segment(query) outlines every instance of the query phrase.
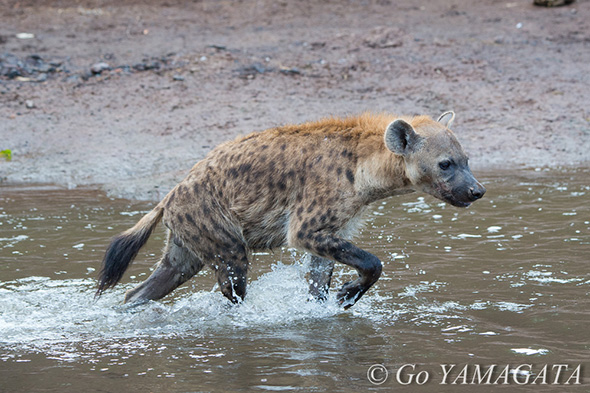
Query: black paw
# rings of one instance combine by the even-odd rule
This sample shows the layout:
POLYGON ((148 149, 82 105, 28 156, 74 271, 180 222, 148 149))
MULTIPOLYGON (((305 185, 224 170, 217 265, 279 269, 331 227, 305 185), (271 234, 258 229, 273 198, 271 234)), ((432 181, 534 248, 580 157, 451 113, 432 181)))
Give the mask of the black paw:
POLYGON ((359 279, 353 281, 345 283, 339 291, 337 295, 337 299, 339 304, 345 309, 347 309, 354 305, 367 290, 359 283, 359 279))

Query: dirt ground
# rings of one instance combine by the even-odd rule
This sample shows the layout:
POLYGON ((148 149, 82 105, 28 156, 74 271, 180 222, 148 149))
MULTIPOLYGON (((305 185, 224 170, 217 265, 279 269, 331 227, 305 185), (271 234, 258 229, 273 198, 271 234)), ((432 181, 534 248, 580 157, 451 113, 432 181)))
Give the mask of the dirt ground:
POLYGON ((67 186, 98 185, 114 196, 159 200, 192 166, 218 143, 252 131, 334 115, 342 116, 367 110, 436 116, 450 108, 457 113, 454 129, 470 155, 474 170, 518 169, 533 166, 587 165, 590 159, 590 0, 580 0, 567 7, 546 8, 532 6, 532 0, 505 1, 485 0, 270 1, 184 1, 0 0, 0 150, 11 149, 13 161, 0 160, 0 183, 55 183, 67 186))

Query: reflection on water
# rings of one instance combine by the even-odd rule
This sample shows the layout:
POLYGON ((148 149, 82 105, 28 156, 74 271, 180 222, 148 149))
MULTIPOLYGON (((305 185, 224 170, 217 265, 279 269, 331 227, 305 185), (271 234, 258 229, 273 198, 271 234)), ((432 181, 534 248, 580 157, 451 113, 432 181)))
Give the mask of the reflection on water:
MULTIPOLYGON (((45 187, 0 187, 0 391, 85 390, 92 385, 106 391, 134 390, 167 391, 289 390, 320 391, 392 390, 401 387, 393 378, 378 386, 367 381, 367 367, 377 363, 385 365, 393 375, 402 364, 413 363, 432 373, 430 388, 442 380, 441 362, 462 365, 583 364, 588 357, 588 325, 590 315, 588 259, 590 245, 590 170, 579 169, 564 171, 528 171, 483 177, 488 191, 484 199, 465 211, 416 194, 393 198, 376 204, 357 243, 378 256, 385 265, 380 281, 359 303, 346 312, 337 307, 333 292, 326 305, 308 301, 306 278, 306 258, 291 250, 255 254, 246 301, 234 307, 215 288, 212 272, 206 271, 162 301, 131 309, 120 304, 125 291, 145 279, 160 253, 165 233, 157 231, 139 255, 122 284, 95 301, 94 296, 96 269, 110 237, 134 224, 152 204, 111 199, 90 190, 69 191, 45 187)), ((334 288, 351 279, 355 273, 340 265, 335 272, 334 288)), ((560 387, 544 386, 545 391, 562 391, 560 387)))

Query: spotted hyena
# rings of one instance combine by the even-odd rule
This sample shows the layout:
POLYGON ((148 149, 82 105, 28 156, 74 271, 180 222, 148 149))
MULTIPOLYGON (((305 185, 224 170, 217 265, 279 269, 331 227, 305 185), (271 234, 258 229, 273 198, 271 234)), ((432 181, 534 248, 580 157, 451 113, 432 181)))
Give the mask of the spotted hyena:
POLYGON ((162 298, 208 265, 214 269, 222 293, 234 303, 243 299, 246 293, 247 274, 251 252, 286 246, 297 248, 311 254, 310 291, 317 300, 326 298, 335 261, 351 266, 358 271, 359 277, 343 285, 336 297, 344 307, 351 307, 380 277, 383 266, 377 257, 349 241, 362 221, 363 210, 371 203, 390 196, 422 191, 458 207, 466 207, 484 195, 485 189, 473 176, 468 165, 468 158, 450 128, 454 112, 446 112, 435 121, 428 116, 408 117, 367 114, 343 119, 333 118, 297 125, 290 125, 252 134, 218 146, 192 168, 189 174, 150 212, 133 227, 114 238, 106 251, 99 279, 98 294, 116 284, 161 219, 169 230, 165 254, 148 280, 126 293, 125 302, 141 302, 162 298))

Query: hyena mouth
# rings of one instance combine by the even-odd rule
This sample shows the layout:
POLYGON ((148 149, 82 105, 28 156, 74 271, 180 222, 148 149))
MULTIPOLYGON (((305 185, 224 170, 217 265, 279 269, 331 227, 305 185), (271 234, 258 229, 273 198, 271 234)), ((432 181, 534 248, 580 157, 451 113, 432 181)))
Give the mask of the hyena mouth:
POLYGON ((464 208, 468 207, 473 203, 469 202, 465 202, 457 200, 452 200, 454 201, 449 201, 453 206, 460 207, 464 207, 464 208))
POLYGON ((439 187, 438 189, 440 193, 440 199, 452 205, 452 206, 465 208, 470 206, 473 203, 470 201, 466 201, 458 198, 454 193, 443 187, 439 187))

